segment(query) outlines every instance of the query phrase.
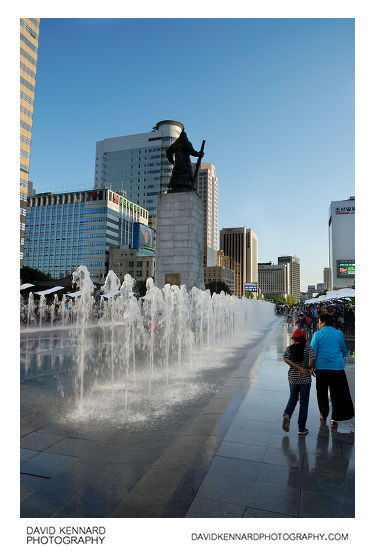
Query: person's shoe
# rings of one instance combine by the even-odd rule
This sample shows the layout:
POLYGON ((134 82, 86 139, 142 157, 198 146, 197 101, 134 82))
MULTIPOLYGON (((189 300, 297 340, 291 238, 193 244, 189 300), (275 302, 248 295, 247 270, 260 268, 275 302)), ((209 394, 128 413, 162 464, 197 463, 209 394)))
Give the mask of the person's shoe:
POLYGON ((320 415, 320 419, 321 423, 326 423, 326 417, 322 417, 324 416, 321 414, 320 415))
POLYGON ((285 432, 289 432, 290 424, 290 420, 289 416, 285 414, 283 417, 282 426, 282 427, 285 432))
POLYGON ((304 436, 308 434, 309 432, 309 431, 306 427, 304 430, 298 431, 298 435, 300 436, 304 436))
POLYGON ((331 421, 330 425, 332 429, 337 429, 338 427, 338 423, 336 421, 332 420, 331 421))

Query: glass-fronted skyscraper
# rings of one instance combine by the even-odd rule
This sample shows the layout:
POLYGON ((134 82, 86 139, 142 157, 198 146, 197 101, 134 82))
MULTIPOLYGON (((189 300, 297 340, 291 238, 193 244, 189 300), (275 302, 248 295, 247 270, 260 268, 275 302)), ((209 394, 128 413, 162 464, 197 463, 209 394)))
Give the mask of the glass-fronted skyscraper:
POLYGON ((39 37, 39 28, 40 20, 37 18, 21 18, 20 21, 20 263, 23 264, 26 212, 29 181, 29 175, 31 148, 33 117, 37 64, 39 37))
MULTIPOLYGON (((203 199, 204 213, 204 229, 205 233, 204 252, 204 266, 217 266, 218 220, 218 179, 215 172, 215 166, 211 163, 206 163, 202 162, 199 169, 197 177, 197 187, 198 195, 203 199)), ((196 169, 196 164, 193 164, 193 173, 196 169)))
POLYGON ((94 281, 102 281, 108 272, 109 252, 111 247, 127 246, 132 247, 134 235, 134 223, 138 222, 148 226, 148 211, 119 194, 107 189, 89 190, 57 194, 49 193, 38 194, 29 198, 26 219, 26 230, 24 254, 24 265, 48 273, 54 278, 60 278, 70 274, 80 265, 86 265, 94 281))
POLYGON ((290 264, 289 277, 289 283, 290 293, 295 303, 299 303, 301 294, 300 287, 300 259, 293 256, 286 255, 278 257, 278 264, 290 264))
POLYGON ((96 143, 95 180, 95 188, 101 188, 110 184, 112 191, 125 191, 128 198, 148 210, 151 216, 156 216, 156 197, 162 192, 166 191, 170 178, 172 167, 167 158, 165 153, 167 149, 179 136, 183 127, 182 123, 171 120, 165 120, 157 123, 151 132, 105 139, 96 143))
POLYGON ((257 284, 258 280, 258 238, 254 231, 245 227, 239 227, 235 228, 224 228, 220 230, 220 248, 229 259, 229 267, 234 270, 234 294, 239 297, 242 297, 245 291, 245 283, 252 283, 257 284))

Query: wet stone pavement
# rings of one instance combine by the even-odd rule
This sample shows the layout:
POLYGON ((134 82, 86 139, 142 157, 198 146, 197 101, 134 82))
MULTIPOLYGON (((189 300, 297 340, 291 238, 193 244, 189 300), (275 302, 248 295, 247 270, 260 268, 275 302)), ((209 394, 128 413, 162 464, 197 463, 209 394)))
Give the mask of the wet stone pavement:
MULTIPOLYGON (((52 400, 47 381, 51 374, 38 375, 38 384, 21 384, 21 517, 85 517, 212 517, 316 517, 354 517, 354 420, 339 424, 336 431, 320 423, 314 381, 311 391, 308 421, 309 434, 304 438, 297 435, 297 411, 293 414, 289 434, 281 429, 282 413, 288 398, 287 367, 282 360, 283 351, 289 343, 290 330, 278 319, 269 333, 246 350, 241 350, 233 357, 226 373, 212 373, 218 380, 217 390, 181 405, 176 404, 172 411, 160 419, 138 426, 118 427, 104 423, 73 423, 52 414, 59 406, 52 400)), ((354 402, 354 363, 350 362, 346 370, 354 402)))

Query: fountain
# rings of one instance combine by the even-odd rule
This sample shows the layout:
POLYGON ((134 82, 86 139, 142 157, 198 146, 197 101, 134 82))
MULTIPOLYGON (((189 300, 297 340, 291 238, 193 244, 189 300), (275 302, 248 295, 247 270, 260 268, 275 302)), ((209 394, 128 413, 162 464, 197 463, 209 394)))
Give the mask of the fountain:
MULTIPOLYGON (((38 311, 31 292, 27 305, 24 325, 21 331, 21 353, 24 342, 25 357, 29 363, 34 361, 34 370, 48 366, 53 373, 58 369, 58 392, 70 403, 64 412, 70 419, 89 420, 104 420, 117 423, 150 419, 165 414, 174 404, 194 399, 217 389, 208 374, 227 369, 235 352, 246 347, 274 321, 273 305, 267 302, 235 297, 223 293, 215 294, 195 288, 187 293, 186 287, 166 284, 162 290, 156 287, 151 277, 147 281, 147 291, 144 297, 137 299, 133 291, 135 280, 127 273, 122 283, 113 271, 109 272, 100 297, 94 297, 94 287, 86 267, 81 265, 73 274, 73 282, 80 294, 72 300, 64 296, 60 303, 55 295, 47 322, 45 297, 40 298, 38 311), (44 334, 49 336, 51 344, 49 350, 40 349, 44 334), (39 345, 31 346, 33 332, 38 335, 39 345), (66 360, 63 374, 62 357, 66 360)), ((31 366, 25 364, 25 373, 31 366)))

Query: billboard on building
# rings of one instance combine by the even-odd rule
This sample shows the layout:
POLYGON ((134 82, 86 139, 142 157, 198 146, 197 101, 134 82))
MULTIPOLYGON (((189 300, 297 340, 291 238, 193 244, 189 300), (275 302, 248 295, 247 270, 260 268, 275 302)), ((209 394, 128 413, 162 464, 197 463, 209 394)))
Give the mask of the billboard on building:
POLYGON ((354 259, 350 260, 337 260, 337 277, 340 278, 354 278, 355 276, 355 263, 354 259))
POLYGON ((257 293, 257 283, 245 283, 244 286, 244 290, 250 292, 257 293))
POLYGON ((149 255, 154 253, 154 230, 150 227, 143 224, 139 222, 135 222, 133 229, 133 248, 139 249, 139 254, 149 255))

